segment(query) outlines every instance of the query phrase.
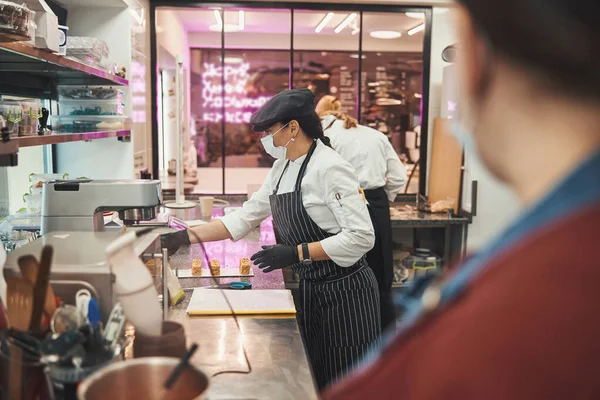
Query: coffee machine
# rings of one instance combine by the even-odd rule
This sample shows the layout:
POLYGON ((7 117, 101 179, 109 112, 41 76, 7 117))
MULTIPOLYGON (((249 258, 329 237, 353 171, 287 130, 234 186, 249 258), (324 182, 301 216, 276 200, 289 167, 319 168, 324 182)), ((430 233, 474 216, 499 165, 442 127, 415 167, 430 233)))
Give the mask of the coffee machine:
POLYGON ((76 180, 72 181, 55 181, 44 184, 42 195, 41 230, 42 235, 55 231, 104 231, 104 223, 103 212, 119 212, 119 218, 127 225, 155 218, 157 206, 162 205, 162 193, 160 181, 146 180, 76 180))

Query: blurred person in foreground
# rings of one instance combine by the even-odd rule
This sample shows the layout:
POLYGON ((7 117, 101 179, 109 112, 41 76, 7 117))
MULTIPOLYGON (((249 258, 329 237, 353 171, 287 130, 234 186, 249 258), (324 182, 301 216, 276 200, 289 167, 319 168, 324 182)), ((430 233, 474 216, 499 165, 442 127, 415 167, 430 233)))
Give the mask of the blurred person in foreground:
POLYGON ((526 209, 520 218, 491 244, 457 268, 454 274, 432 280, 425 289, 413 288, 405 303, 409 310, 400 332, 387 338, 383 351, 367 360, 364 366, 324 394, 325 400, 381 399, 600 399, 600 381, 596 375, 600 367, 600 263, 598 255, 600 216, 600 2, 596 0, 557 0, 540 2, 535 0, 459 0, 457 27, 459 33, 462 106, 468 106, 470 118, 455 125, 454 130, 464 141, 467 151, 477 154, 492 173, 514 189, 526 209))

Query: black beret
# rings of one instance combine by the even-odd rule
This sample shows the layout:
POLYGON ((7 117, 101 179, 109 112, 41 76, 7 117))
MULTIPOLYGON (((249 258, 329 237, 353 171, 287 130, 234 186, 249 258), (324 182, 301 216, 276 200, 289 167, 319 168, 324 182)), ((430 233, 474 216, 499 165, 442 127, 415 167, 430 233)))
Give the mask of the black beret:
POLYGON ((315 97, 312 91, 308 89, 294 89, 281 92, 268 101, 258 110, 253 114, 250 120, 254 132, 262 132, 274 125, 278 122, 284 120, 297 118, 305 116, 315 112, 314 107, 314 103, 315 97))

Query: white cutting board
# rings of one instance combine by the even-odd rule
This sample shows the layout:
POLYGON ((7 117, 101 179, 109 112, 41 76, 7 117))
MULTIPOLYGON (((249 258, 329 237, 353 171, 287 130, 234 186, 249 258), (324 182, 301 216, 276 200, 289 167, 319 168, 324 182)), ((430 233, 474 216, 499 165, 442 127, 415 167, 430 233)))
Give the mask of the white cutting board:
POLYGON ((226 296, 236 314, 241 315, 270 314, 295 314, 296 312, 291 292, 288 290, 225 290, 196 288, 193 292, 193 294, 187 309, 188 315, 231 315, 231 312, 224 298, 226 296))
MULTIPOLYGON (((239 272, 239 268, 220 268, 220 275, 214 277, 216 278, 233 277, 252 277, 255 275, 251 267, 249 274, 242 274, 239 272)), ((202 268, 201 275, 192 275, 192 269, 182 269, 178 270, 178 278, 211 278, 210 269, 206 268, 202 268)))

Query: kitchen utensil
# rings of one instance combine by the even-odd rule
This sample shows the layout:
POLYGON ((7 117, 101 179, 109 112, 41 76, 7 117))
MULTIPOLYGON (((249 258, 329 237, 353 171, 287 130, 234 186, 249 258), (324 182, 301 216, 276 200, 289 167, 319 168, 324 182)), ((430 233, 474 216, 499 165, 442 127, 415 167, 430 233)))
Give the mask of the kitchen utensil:
POLYGON ((12 345, 7 341, 3 341, 0 345, 0 386, 3 390, 3 394, 2 399, 12 399, 16 397, 9 397, 14 394, 13 390, 20 389, 16 396, 20 400, 47 400, 54 399, 54 395, 50 381, 45 372, 45 365, 40 362, 39 356, 31 354, 27 351, 22 351, 21 366, 22 370, 21 374, 22 380, 21 386, 16 386, 14 375, 11 370, 12 364, 16 355, 15 349, 21 350, 17 345, 12 345))
POLYGON ((47 363, 55 363, 67 361, 76 354, 80 354, 83 349, 82 345, 85 339, 84 335, 78 331, 74 330, 63 333, 54 339, 47 339, 42 341, 40 345, 40 350, 42 354, 42 362, 47 363))
POLYGON ((288 314, 292 317, 296 312, 292 296, 290 290, 230 290, 222 292, 213 290, 207 290, 200 288, 195 288, 187 310, 188 315, 231 315, 232 312, 224 297, 226 296, 236 315, 275 314, 288 314))
POLYGON ((185 367, 187 366, 190 359, 199 347, 195 342, 188 351, 184 355, 180 360, 180 362, 166 381, 164 386, 166 389, 170 389, 176 381, 185 367))
POLYGON ((43 246, 37 277, 34 286, 33 306, 31 320, 29 328, 31 330, 39 330, 43 313, 47 296, 46 296, 49 284, 51 263, 53 254, 53 248, 50 246, 43 246))
POLYGON ((67 305, 63 304, 58 308, 56 310, 52 316, 50 324, 51 331, 58 334, 72 330, 76 330, 84 323, 84 318, 76 307, 71 305, 67 305))
POLYGON ((104 342, 110 345, 114 345, 119 338, 121 332, 125 321, 125 316, 123 313, 122 306, 118 302, 112 309, 110 314, 105 328, 103 334, 104 342))
POLYGON ((209 379, 203 372, 188 364, 183 370, 179 378, 169 390, 164 389, 164 382, 179 363, 179 359, 160 357, 152 357, 118 362, 96 372, 81 383, 78 389, 78 399, 83 400, 109 399, 114 400, 146 399, 151 400, 174 400, 204 399, 209 385, 209 379))
MULTIPOLYGON (((27 255, 19 258, 18 262, 22 275, 26 278, 34 285, 36 284, 40 270, 41 265, 37 262, 36 258, 32 255, 27 255)), ((48 283, 44 304, 44 311, 50 315, 52 315, 56 309, 56 300, 54 292, 51 286, 48 283)))
POLYGON ((46 134, 48 130, 48 126, 49 110, 46 108, 42 108, 42 116, 39 120, 38 135, 42 135, 46 134))
POLYGON ((182 325, 173 321, 163 321, 162 326, 162 334, 157 336, 152 336, 136 331, 133 346, 133 350, 134 358, 149 357, 174 357, 178 358, 183 356, 186 351, 186 339, 184 329, 182 325))
POLYGON ((91 298, 88 303, 88 320, 92 327, 96 327, 101 321, 100 310, 98 305, 95 299, 91 298))
POLYGON ((208 289, 225 289, 244 290, 251 289, 253 285, 247 282, 231 282, 226 284, 221 284, 209 286, 205 287, 208 289))
MULTIPOLYGON (((23 331, 26 331, 30 326, 33 307, 33 300, 34 292, 33 285, 27 279, 19 277, 10 276, 6 278, 7 288, 7 309, 9 321, 12 328, 23 331)), ((23 352, 21 348, 14 344, 10 344, 10 369, 9 373, 10 379, 10 385, 8 390, 10 400, 20 400, 22 392, 22 382, 23 352)))
POLYGON ((81 314, 84 318, 84 321, 88 319, 89 303, 92 297, 90 292, 86 289, 80 289, 75 296, 75 305, 77 309, 81 314))

